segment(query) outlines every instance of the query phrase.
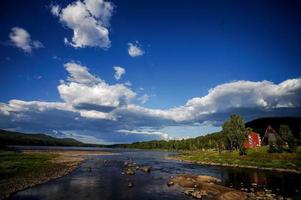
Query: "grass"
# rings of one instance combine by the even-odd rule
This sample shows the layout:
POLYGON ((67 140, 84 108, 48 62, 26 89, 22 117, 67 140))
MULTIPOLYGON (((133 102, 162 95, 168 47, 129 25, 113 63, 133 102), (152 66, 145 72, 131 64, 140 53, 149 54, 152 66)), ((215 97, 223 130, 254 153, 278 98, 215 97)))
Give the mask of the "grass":
POLYGON ((14 151, 6 150, 0 150, 0 200, 7 198, 13 193, 20 190, 30 187, 34 185, 46 182, 49 180, 65 175, 69 171, 69 166, 56 162, 59 155, 58 154, 42 152, 36 153, 23 153, 14 151))
POLYGON ((290 153, 286 152, 280 153, 267 153, 267 147, 261 147, 256 149, 247 149, 247 156, 239 156, 239 153, 236 151, 225 151, 220 154, 218 152, 210 150, 206 151, 185 151, 176 156, 176 158, 183 160, 195 162, 214 163, 221 164, 225 164, 245 166, 252 166, 266 168, 294 169, 300 171, 301 171, 301 147, 298 148, 296 153, 290 153))
POLYGON ((50 161, 58 156, 54 154, 44 153, 23 153, 12 151, 0 151, 0 180, 6 179, 14 177, 19 177, 25 174, 33 172, 37 173, 44 170, 54 166, 56 164, 50 161))

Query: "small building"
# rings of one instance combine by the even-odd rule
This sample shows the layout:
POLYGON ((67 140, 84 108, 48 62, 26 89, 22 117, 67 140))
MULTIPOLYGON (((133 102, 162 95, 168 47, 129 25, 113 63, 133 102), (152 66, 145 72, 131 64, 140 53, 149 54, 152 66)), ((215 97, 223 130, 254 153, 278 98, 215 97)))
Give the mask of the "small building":
POLYGON ((251 148, 260 147, 261 145, 261 139, 259 134, 255 132, 251 131, 248 135, 248 139, 244 142, 244 147, 247 148, 251 148))
POLYGON ((268 124, 267 130, 266 128, 265 134, 263 138, 263 141, 267 141, 264 139, 267 139, 268 143, 269 144, 273 144, 275 145, 279 140, 282 141, 281 137, 279 137, 279 136, 275 130, 269 125, 268 124))

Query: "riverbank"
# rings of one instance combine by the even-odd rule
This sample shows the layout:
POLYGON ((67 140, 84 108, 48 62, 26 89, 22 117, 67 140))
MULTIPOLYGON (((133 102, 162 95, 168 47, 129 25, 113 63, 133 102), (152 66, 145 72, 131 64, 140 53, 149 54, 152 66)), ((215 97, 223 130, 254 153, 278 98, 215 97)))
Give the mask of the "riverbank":
POLYGON ((84 161, 87 156, 92 155, 105 155, 110 154, 106 152, 94 151, 81 151, 73 150, 57 151, 53 150, 49 151, 45 150, 29 150, 27 151, 18 152, 12 151, 0 151, 0 199, 8 198, 11 194, 24 189, 40 184, 44 183, 49 181, 66 175, 70 173, 75 169, 84 161))
POLYGON ((286 153, 288 152, 280 153, 268 153, 266 147, 262 147, 257 149, 251 149, 247 150, 247 155, 243 156, 239 156, 239 153, 236 151, 228 152, 230 151, 224 151, 220 154, 216 151, 211 150, 203 151, 198 150, 196 151, 185 151, 173 156, 167 158, 177 160, 194 163, 194 164, 209 165, 232 167, 250 168, 268 170, 273 170, 287 172, 297 173, 301 174, 301 150, 299 147, 296 153, 286 153))

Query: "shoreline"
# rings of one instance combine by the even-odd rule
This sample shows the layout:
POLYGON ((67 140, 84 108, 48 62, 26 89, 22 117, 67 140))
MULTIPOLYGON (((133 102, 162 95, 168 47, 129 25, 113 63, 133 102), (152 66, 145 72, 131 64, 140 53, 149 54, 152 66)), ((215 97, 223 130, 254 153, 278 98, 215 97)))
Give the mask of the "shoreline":
POLYGON ((20 177, 18 176, 2 180, 1 180, 0 184, 1 190, 0 200, 7 199, 14 194, 18 192, 38 185, 43 184, 56 179, 66 176, 70 174, 80 166, 87 158, 87 156, 96 155, 111 155, 112 153, 97 150, 93 151, 77 150, 65 150, 61 151, 51 150, 25 150, 21 153, 26 154, 35 155, 52 154, 53 158, 50 161, 51 167, 47 167, 43 169, 38 172, 34 171, 27 172, 20 177))
POLYGON ((175 157, 167 157, 164 159, 170 160, 174 160, 178 161, 183 162, 200 165, 218 166, 225 167, 238 168, 255 169, 264 170, 281 172, 285 172, 292 173, 301 174, 301 171, 294 169, 277 168, 263 167, 248 165, 231 164, 225 163, 210 162, 198 161, 194 161, 182 159, 175 157))

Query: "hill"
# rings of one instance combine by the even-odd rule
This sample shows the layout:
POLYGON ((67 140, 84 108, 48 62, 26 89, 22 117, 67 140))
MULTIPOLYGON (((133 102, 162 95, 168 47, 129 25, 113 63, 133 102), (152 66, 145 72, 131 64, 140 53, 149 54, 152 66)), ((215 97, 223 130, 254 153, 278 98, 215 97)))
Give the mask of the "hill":
POLYGON ((28 134, 22 133, 3 130, 0 129, 0 145, 22 145, 43 146, 88 146, 88 144, 86 144, 71 138, 56 138, 43 134, 28 134))
POLYGON ((284 124, 289 126, 293 134, 296 138, 298 138, 301 131, 301 118, 299 117, 270 117, 266 118, 262 118, 256 119, 246 123, 246 127, 250 127, 251 128, 256 132, 263 136, 268 125, 271 125, 278 133, 280 125, 284 124))

